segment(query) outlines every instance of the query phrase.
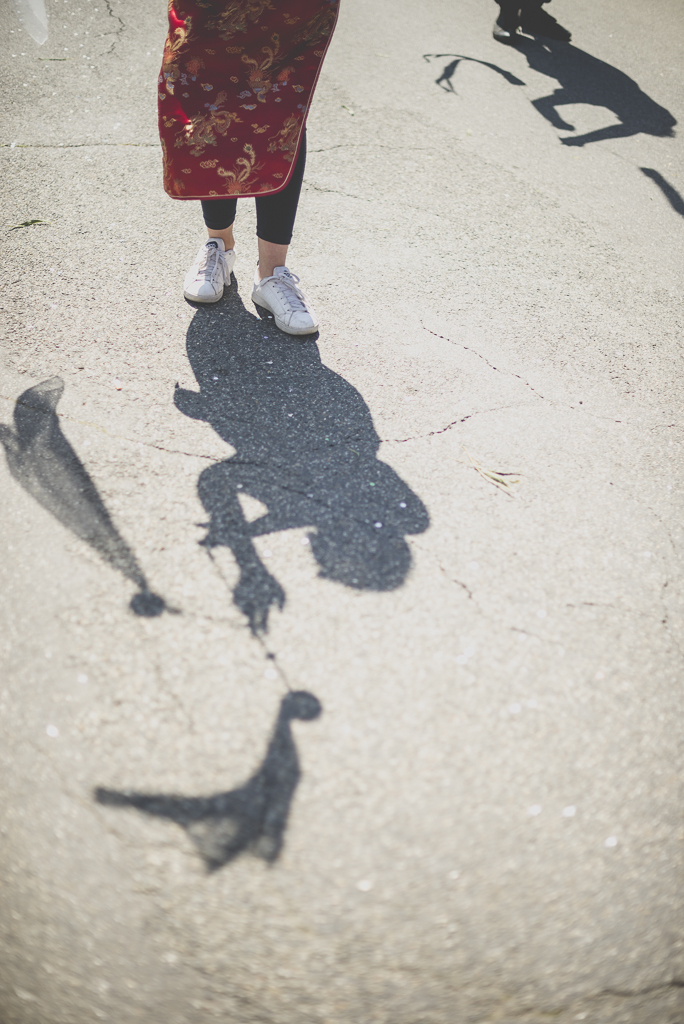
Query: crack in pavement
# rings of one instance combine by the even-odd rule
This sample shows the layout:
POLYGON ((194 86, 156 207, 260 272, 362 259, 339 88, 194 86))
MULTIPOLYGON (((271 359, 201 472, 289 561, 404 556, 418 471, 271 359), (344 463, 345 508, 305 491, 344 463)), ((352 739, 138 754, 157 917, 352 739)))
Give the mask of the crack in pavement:
POLYGON ((460 342, 455 342, 451 339, 436 332, 425 326, 421 319, 421 325, 427 332, 440 339, 448 342, 474 354, 493 370, 500 373, 517 378, 527 387, 540 399, 553 405, 559 404, 544 396, 539 392, 527 381, 520 375, 512 371, 495 366, 483 355, 473 348, 460 342))
MULTIPOLYGON (((420 324, 424 330, 436 337, 475 355, 494 371, 517 379, 533 392, 536 397, 554 407, 569 409, 573 411, 580 411, 576 405, 566 404, 543 395, 521 375, 507 369, 496 366, 475 349, 461 342, 457 342, 428 328, 421 319, 420 324)), ((637 426, 643 430, 643 424, 624 419, 618 419, 613 416, 602 416, 584 408, 580 410, 594 420, 616 423, 631 426, 637 426)), ((676 423, 668 423, 666 424, 655 424, 645 429, 654 430, 680 426, 676 423)), ((594 383, 602 383, 598 380, 591 378, 594 383)))
POLYGON ((667 982, 646 986, 641 989, 630 990, 610 989, 605 989, 598 993, 594 998, 599 998, 605 995, 610 995, 622 998, 633 998, 659 991, 670 989, 684 988, 684 979, 679 979, 675 978, 667 982))
POLYGON ((102 141, 104 142, 82 143, 61 143, 57 144, 41 143, 26 144, 18 143, 10 143, 0 144, 0 148, 6 148, 12 150, 26 148, 32 149, 39 148, 47 148, 51 149, 62 148, 87 148, 110 147, 153 148, 159 148, 159 143, 133 142, 127 143, 102 141))
MULTIPOLYGON (((434 337, 447 342, 475 355, 485 363, 489 369, 510 377, 514 377, 527 387, 538 398, 549 403, 553 407, 557 409, 570 409, 573 413, 582 412, 591 419, 611 423, 616 423, 632 427, 636 426, 643 430, 643 424, 629 420, 619 420, 612 416, 601 416, 597 413, 593 413, 588 409, 579 410, 577 406, 571 406, 554 398, 549 398, 513 370, 507 370, 500 367, 495 367, 494 362, 490 362, 485 355, 460 341, 454 341, 450 338, 431 330, 421 320, 421 327, 434 337)), ((680 426, 676 423, 657 423, 645 429, 650 430, 660 430, 680 426)), ((593 377, 592 382, 601 383, 593 377)))
POLYGON ((356 195, 333 189, 324 188, 315 184, 308 179, 304 178, 304 183, 307 187, 319 193, 334 194, 363 201, 372 202, 376 200, 374 198, 356 195))
MULTIPOLYGON (((170 449, 165 446, 119 434, 113 434, 100 424, 78 418, 62 412, 56 412, 57 417, 76 424, 93 428, 113 440, 121 441, 170 454, 202 459, 210 462, 223 461, 221 457, 176 449, 170 449)), ((476 416, 520 407, 515 404, 473 412, 429 433, 406 438, 379 438, 379 444, 404 443, 440 435, 476 416)), ((338 444, 330 444, 307 449, 308 454, 337 448, 347 447, 352 442, 361 446, 368 443, 351 436, 338 444)), ((266 466, 264 462, 244 460, 233 460, 232 465, 249 466, 266 466)), ((14 405, 16 400, 0 393, 0 399, 14 405)))
MULTIPOLYGON (((58 418, 83 426, 93 428, 112 440, 125 441, 131 444, 161 451, 166 453, 180 455, 193 458, 198 458, 213 462, 217 461, 218 457, 180 450, 172 449, 146 441, 131 438, 125 435, 114 434, 101 425, 91 421, 86 421, 62 412, 54 412, 58 418)), ((0 399, 4 400, 12 405, 16 405, 16 399, 12 399, 5 395, 0 394, 0 399)))
POLYGON ((440 435, 452 429, 453 427, 465 422, 477 416, 522 407, 519 405, 507 405, 505 406, 476 411, 453 421, 442 428, 431 431, 426 434, 418 435, 406 438, 381 438, 379 443, 404 443, 440 435))
POLYGON ((112 6, 111 0, 103 0, 108 13, 111 18, 119 22, 119 27, 110 32, 103 33, 103 35, 115 35, 117 38, 112 43, 110 49, 106 52, 110 54, 113 53, 121 35, 126 28, 125 24, 120 16, 114 13, 112 6))

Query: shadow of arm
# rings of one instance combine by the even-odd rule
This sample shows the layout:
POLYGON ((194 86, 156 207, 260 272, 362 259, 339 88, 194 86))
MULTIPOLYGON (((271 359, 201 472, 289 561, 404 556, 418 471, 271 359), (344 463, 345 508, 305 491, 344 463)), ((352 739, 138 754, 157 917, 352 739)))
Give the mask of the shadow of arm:
POLYGON ((200 499, 211 516, 207 537, 201 543, 210 551, 215 546, 226 546, 231 550, 240 571, 240 578, 233 592, 234 602, 247 618, 252 631, 255 635, 267 632, 269 611, 274 605, 282 610, 285 602, 285 594, 279 583, 267 570, 260 559, 253 542, 253 530, 245 519, 237 495, 237 490, 229 466, 222 464, 202 472, 198 487, 200 499))

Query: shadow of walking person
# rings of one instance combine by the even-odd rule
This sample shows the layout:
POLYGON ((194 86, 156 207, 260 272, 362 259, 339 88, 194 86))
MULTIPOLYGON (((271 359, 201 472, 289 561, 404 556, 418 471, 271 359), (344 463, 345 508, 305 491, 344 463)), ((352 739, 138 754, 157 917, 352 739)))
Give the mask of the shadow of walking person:
POLYGON ((580 147, 592 142, 627 137, 640 133, 661 137, 672 137, 677 121, 671 113, 648 96, 633 79, 613 66, 566 42, 518 37, 517 49, 525 55, 530 68, 558 82, 560 86, 552 94, 532 101, 534 107, 557 129, 575 131, 574 127, 561 117, 558 108, 565 105, 582 104, 606 108, 612 111, 620 123, 611 125, 573 137, 560 139, 563 145, 580 147))
POLYGON ((301 775, 297 750, 290 724, 292 719, 311 720, 320 716, 322 708, 316 697, 304 691, 288 693, 283 700, 263 762, 248 782, 236 789, 209 797, 189 797, 122 792, 99 788, 95 790, 95 800, 104 805, 135 808, 147 814, 172 820, 185 829, 211 872, 216 870, 246 851, 270 863, 276 861, 282 849, 291 802, 301 775))
POLYGON ((152 592, 132 550, 117 530, 89 474, 61 429, 56 409, 64 389, 64 383, 60 377, 54 377, 24 391, 16 401, 14 412, 15 431, 0 423, 0 442, 4 447, 10 473, 33 498, 79 538, 89 544, 112 567, 133 583, 140 591, 132 598, 130 606, 137 615, 149 617, 160 615, 166 607, 162 598, 152 592))
MULTIPOLYGON (((673 137, 676 120, 672 114, 644 93, 633 79, 613 66, 564 41, 534 38, 516 35, 514 48, 524 54, 531 69, 557 81, 560 86, 550 95, 531 101, 540 114, 557 129, 574 132, 574 126, 563 119, 557 108, 565 105, 578 104, 607 108, 614 113, 619 122, 578 136, 561 138, 562 145, 577 146, 608 139, 627 137, 641 133, 661 137, 673 137)), ((452 56, 456 58, 445 66, 435 83, 446 92, 455 92, 454 79, 459 65, 463 60, 478 63, 496 72, 513 85, 525 85, 519 78, 494 64, 455 54, 423 54, 425 61, 452 56)))
POLYGON ((233 596, 255 635, 267 631, 270 608, 284 606, 285 592, 258 557, 253 538, 292 528, 310 527, 309 540, 322 577, 360 590, 389 591, 403 584, 412 562, 405 536, 426 530, 430 519, 422 502, 390 467, 376 458, 380 442, 367 406, 358 392, 340 376, 322 364, 315 340, 295 340, 279 331, 271 320, 261 320, 246 311, 233 284, 221 303, 197 310, 187 334, 187 353, 201 391, 175 390, 175 405, 187 416, 207 421, 236 452, 232 457, 203 471, 197 484, 200 498, 211 519, 203 544, 210 550, 223 544, 231 550, 241 573, 233 596), (266 506, 267 513, 248 523, 239 500, 242 495, 253 497, 266 506))

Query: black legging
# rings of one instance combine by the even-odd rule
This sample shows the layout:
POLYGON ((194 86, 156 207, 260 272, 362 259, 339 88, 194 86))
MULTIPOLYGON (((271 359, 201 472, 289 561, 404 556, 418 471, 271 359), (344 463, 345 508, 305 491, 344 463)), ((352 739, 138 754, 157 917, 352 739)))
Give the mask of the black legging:
MULTIPOLYGON (((306 160, 306 136, 304 132, 301 142, 298 157, 290 180, 284 189, 275 194, 256 198, 257 228, 257 236, 264 241, 282 245, 289 245, 291 241, 301 188, 306 160)), ((213 230, 222 230, 232 225, 235 219, 237 206, 237 197, 202 200, 202 210, 206 226, 213 230)))

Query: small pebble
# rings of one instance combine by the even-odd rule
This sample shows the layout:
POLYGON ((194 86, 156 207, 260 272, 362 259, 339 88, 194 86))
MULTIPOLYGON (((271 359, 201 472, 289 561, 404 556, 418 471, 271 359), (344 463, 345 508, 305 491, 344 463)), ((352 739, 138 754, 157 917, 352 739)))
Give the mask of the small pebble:
POLYGON ((521 712, 521 705, 518 703, 512 703, 508 709, 511 714, 516 714, 521 712))
POLYGON ((363 892, 367 892, 371 890, 373 886, 373 882, 369 880, 361 880, 356 884, 357 889, 363 892))
POLYGON ((542 810, 541 805, 536 804, 530 806, 528 810, 528 814, 532 816, 536 816, 540 814, 542 810))
POLYGON ((604 841, 604 846, 609 848, 617 846, 618 840, 616 836, 610 836, 604 841))
POLYGON ((77 677, 77 681, 82 684, 84 684, 88 683, 88 677, 87 675, 83 673, 79 673, 77 677))
POLYGON ((122 383, 118 378, 114 378, 113 383, 114 388, 117 390, 121 390, 122 388, 122 383))
POLYGON ((46 732, 49 737, 55 738, 59 736, 59 729, 55 725, 51 724, 46 727, 46 732))
POLYGON ((264 671, 264 676, 266 679, 273 680, 277 678, 277 673, 273 668, 269 668, 264 671))
POLYGON ((303 537, 301 541, 302 545, 308 545, 310 542, 308 537, 303 537))
POLYGON ((545 609, 541 609, 537 611, 537 616, 541 619, 545 618, 547 615, 547 613, 545 609))
POLYGON ((565 817, 571 817, 575 816, 576 812, 576 807, 573 805, 568 805, 563 809, 562 814, 565 817))

